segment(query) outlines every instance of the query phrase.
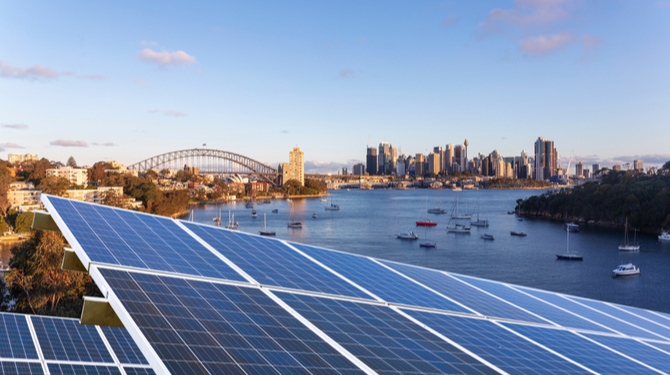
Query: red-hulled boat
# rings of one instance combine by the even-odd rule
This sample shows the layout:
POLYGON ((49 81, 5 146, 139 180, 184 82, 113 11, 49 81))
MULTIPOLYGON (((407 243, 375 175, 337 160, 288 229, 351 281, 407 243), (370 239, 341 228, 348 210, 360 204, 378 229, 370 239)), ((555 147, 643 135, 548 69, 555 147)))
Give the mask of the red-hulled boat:
POLYGON ((437 224, 437 223, 429 221, 416 221, 416 225, 419 226, 436 226, 437 224))

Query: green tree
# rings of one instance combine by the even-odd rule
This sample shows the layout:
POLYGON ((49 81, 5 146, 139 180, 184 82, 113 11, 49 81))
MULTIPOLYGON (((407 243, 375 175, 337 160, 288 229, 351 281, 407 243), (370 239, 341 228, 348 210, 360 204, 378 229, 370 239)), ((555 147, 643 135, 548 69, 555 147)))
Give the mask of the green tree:
POLYGON ((73 168, 77 167, 77 165, 76 161, 73 156, 70 156, 67 161, 66 164, 68 167, 72 167, 73 168))
POLYGON ((63 196, 70 185, 70 181, 65 178, 54 176, 50 176, 41 180, 40 184, 36 187, 44 193, 59 196, 63 196))
POLYGON ((79 317, 83 304, 82 295, 101 295, 97 288, 88 274, 78 272, 62 270, 61 264, 64 253, 65 240, 61 234, 52 232, 35 231, 30 239, 12 248, 12 259, 10 263, 10 269, 5 278, 10 297, 16 301, 15 312, 70 317, 79 317))
POLYGON ((102 181, 105 177, 106 173, 105 174, 105 169, 104 162, 96 162, 88 171, 88 180, 98 182, 102 181))
POLYGON ((8 163, 4 162, 0 164, 0 217, 4 215, 9 206, 9 201, 7 196, 7 192, 10 184, 14 179, 11 174, 8 168, 8 163))
POLYGON ((15 232, 20 233, 30 232, 32 229, 32 225, 34 216, 34 212, 26 212, 19 214, 15 222, 15 232))
POLYGON ((317 192, 326 192, 327 190, 327 185, 322 182, 318 180, 312 179, 306 179, 305 182, 305 186, 316 191, 317 192))

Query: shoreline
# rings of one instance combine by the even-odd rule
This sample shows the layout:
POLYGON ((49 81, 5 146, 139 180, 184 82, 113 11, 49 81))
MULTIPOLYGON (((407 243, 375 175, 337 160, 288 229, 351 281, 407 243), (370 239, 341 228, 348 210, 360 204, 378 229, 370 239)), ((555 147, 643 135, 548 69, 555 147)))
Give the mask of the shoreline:
POLYGON ((242 198, 238 200, 217 200, 195 201, 189 201, 188 204, 190 206, 197 206, 211 204, 233 203, 238 202, 245 202, 256 199, 257 200, 277 200, 294 199, 315 198, 319 198, 331 195, 328 193, 323 193, 325 194, 311 195, 293 195, 285 196, 287 195, 277 196, 267 196, 252 197, 254 198, 248 197, 242 198))
MULTIPOLYGON (((625 225, 614 222, 601 220, 597 221, 591 220, 587 221, 582 218, 572 217, 568 217, 567 222, 574 222, 580 225, 596 226, 597 227, 604 228, 623 229, 625 225)), ((525 212, 521 212, 518 216, 534 219, 539 219, 551 221, 560 221, 562 222, 566 221, 565 217, 561 215, 552 215, 547 213, 533 214, 525 212)), ((640 228, 636 230, 641 233, 654 234, 660 234, 663 232, 663 228, 640 228)))

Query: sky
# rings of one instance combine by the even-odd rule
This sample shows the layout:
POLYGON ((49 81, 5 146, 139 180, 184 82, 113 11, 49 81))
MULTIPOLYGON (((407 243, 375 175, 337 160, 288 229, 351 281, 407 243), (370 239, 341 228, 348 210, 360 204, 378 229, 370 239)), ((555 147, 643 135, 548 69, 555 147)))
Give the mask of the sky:
POLYGON ((670 1, 566 0, 462 1, 333 1, 231 2, 121 1, 107 2, 37 1, 23 2, 0 0, 0 159, 12 152, 30 153, 64 162, 72 155, 80 165, 115 159, 127 165, 170 151, 203 147, 235 152, 276 167, 296 145, 305 152, 306 172, 332 172, 365 159, 366 147, 389 141, 405 154, 428 153, 433 147, 468 142, 470 156, 498 151, 504 156, 516 156, 524 149, 532 156, 534 141, 539 137, 553 140, 565 166, 569 156, 588 165, 597 161, 605 166, 642 159, 647 167, 670 161, 670 1))

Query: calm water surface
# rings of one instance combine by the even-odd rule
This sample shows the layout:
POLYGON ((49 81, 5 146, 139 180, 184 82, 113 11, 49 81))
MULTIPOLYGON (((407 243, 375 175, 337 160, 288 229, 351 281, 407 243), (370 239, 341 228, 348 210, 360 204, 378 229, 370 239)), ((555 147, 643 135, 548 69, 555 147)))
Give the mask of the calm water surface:
POLYGON ((521 222, 507 212, 513 210, 517 199, 541 193, 537 190, 486 190, 453 192, 449 190, 383 190, 363 191, 353 190, 331 191, 333 203, 340 205, 340 211, 324 211, 326 203, 316 199, 294 200, 295 219, 303 222, 303 229, 286 228, 292 206, 284 201, 275 201, 271 204, 256 204, 258 218, 253 219, 243 202, 207 206, 194 210, 194 221, 210 224, 220 208, 223 221, 227 223, 228 211, 234 213, 240 231, 257 234, 263 227, 263 214, 267 214, 267 229, 277 231, 277 238, 473 276, 666 312, 670 311, 670 244, 657 242, 657 235, 637 235, 641 248, 639 253, 619 252, 618 247, 624 238, 622 230, 604 229, 583 225, 580 233, 570 233, 570 251, 584 255, 584 262, 557 261, 555 254, 566 252, 567 239, 561 223, 542 220, 525 219, 521 222), (427 215, 430 219, 438 223, 437 227, 425 229, 415 226, 415 220, 426 219, 426 206, 449 209, 458 195, 460 212, 475 210, 479 198, 480 217, 489 219, 489 228, 473 227, 471 235, 446 233, 449 215, 427 215), (396 239, 394 233, 411 230, 437 244, 436 250, 419 248, 419 241, 407 241, 396 239), (617 265, 631 261, 641 269, 641 276, 622 278, 611 278, 611 272, 617 265), (510 231, 526 231, 527 237, 510 237, 510 231), (484 233, 495 235, 495 241, 485 241, 478 236, 484 233), (279 213, 270 213, 277 208, 279 213))

